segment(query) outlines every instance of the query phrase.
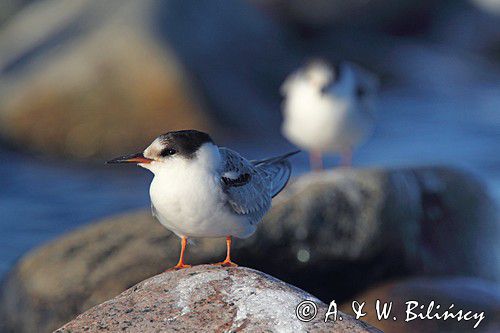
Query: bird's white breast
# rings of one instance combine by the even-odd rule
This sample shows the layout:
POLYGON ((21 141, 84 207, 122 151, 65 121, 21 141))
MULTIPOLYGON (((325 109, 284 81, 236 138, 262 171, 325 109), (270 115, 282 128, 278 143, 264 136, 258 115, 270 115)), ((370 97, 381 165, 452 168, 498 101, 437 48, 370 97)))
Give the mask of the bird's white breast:
POLYGON ((368 132, 371 125, 370 119, 356 108, 355 102, 351 97, 331 93, 323 94, 317 89, 304 82, 297 82, 288 90, 284 105, 284 120, 282 128, 283 135, 296 145, 311 150, 318 150, 328 152, 341 152, 358 144, 368 132))
POLYGON ((197 158, 189 159, 179 159, 154 170, 155 175, 150 187, 150 195, 158 220, 167 228, 180 236, 193 237, 221 237, 230 235, 238 237, 248 237, 255 229, 245 218, 232 212, 226 202, 226 197, 221 187, 218 170, 221 162, 218 148, 212 144, 205 147, 201 147, 197 158))

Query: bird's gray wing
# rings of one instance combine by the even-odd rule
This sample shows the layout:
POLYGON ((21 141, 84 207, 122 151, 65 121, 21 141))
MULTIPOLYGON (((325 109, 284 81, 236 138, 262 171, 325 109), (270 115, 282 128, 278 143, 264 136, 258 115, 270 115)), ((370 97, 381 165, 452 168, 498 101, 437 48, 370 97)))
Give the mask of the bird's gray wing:
POLYGON ((300 152, 301 151, 295 151, 279 156, 261 160, 254 160, 250 161, 259 171, 260 173, 264 174, 270 183, 271 193, 271 197, 275 197, 279 193, 281 192, 288 182, 291 174, 291 165, 289 161, 287 158, 300 152))
POLYGON ((291 171, 291 167, 287 158, 299 152, 297 151, 280 156, 262 160, 249 161, 242 157, 238 153, 226 148, 219 148, 224 165, 221 177, 222 186, 227 196, 229 204, 235 213, 242 215, 246 215, 250 220, 252 224, 259 222, 270 207, 272 198, 276 195, 284 188, 290 177, 291 171))
POLYGON ((270 207, 271 203, 271 183, 266 174, 261 170, 236 152, 226 148, 219 148, 223 163, 223 167, 221 173, 221 184, 223 189, 227 196, 228 203, 233 211, 237 214, 247 216, 252 224, 258 223, 270 207))

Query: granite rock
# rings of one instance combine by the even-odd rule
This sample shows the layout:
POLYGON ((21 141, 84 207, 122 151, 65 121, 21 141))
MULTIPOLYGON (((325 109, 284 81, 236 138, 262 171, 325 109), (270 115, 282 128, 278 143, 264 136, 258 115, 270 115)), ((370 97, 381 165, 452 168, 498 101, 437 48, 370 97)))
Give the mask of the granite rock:
POLYGON ((114 298, 92 308, 57 330, 58 333, 81 332, 104 330, 110 331, 143 332, 173 331, 188 332, 306 332, 381 332, 376 329, 343 313, 338 314, 342 320, 324 322, 323 318, 327 310, 327 305, 305 292, 263 273, 243 267, 227 268, 204 265, 178 271, 166 272, 146 280, 127 290, 114 298), (317 317, 309 322, 300 322, 295 314, 297 305, 306 299, 317 303, 317 317))

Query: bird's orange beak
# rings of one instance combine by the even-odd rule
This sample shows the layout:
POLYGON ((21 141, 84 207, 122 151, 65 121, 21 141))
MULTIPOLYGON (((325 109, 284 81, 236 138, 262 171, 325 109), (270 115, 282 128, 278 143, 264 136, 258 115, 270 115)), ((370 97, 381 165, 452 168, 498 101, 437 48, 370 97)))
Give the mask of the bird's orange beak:
POLYGON ((150 163, 154 160, 144 157, 143 152, 139 153, 124 156, 113 159, 106 162, 106 164, 131 163, 144 164, 146 164, 150 163))

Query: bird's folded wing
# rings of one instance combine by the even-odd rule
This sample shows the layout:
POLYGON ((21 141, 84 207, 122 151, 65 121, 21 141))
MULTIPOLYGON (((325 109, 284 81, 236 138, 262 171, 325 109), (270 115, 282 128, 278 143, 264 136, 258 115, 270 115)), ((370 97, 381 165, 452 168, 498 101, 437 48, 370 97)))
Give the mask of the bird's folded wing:
POLYGON ((221 158, 224 162, 223 169, 221 173, 221 184, 227 196, 228 203, 232 209, 236 214, 248 216, 252 224, 259 222, 271 204, 271 184, 266 174, 262 172, 248 161, 242 157, 236 152, 226 148, 220 147, 221 158))
POLYGON ((266 176, 270 184, 271 197, 275 197, 279 193, 281 192, 286 185, 290 177, 291 173, 291 165, 287 158, 301 152, 297 150, 298 151, 293 151, 283 155, 261 160, 253 160, 249 162, 257 169, 259 173, 266 176))

